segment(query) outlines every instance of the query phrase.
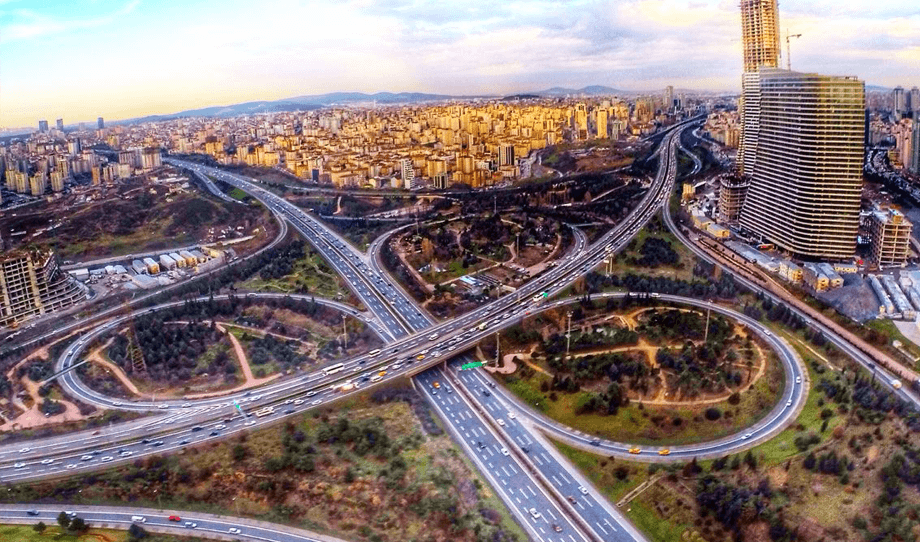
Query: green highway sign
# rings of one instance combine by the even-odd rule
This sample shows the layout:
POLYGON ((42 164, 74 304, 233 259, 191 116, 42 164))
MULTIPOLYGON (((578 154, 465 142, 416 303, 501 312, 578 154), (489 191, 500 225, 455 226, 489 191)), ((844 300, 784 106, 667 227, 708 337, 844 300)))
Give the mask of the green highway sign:
POLYGON ((482 362, 471 362, 473 363, 468 363, 461 366, 461 370, 466 370, 480 367, 484 365, 486 363, 482 362))

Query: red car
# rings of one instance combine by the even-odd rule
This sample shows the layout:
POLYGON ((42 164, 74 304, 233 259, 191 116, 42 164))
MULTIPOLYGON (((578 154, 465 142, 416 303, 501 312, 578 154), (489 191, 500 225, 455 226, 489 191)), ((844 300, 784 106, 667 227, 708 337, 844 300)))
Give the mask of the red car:
POLYGON ((169 516, 168 519, 170 521, 176 522, 180 522, 181 520, 181 518, 177 516, 173 515, 174 516, 169 516))

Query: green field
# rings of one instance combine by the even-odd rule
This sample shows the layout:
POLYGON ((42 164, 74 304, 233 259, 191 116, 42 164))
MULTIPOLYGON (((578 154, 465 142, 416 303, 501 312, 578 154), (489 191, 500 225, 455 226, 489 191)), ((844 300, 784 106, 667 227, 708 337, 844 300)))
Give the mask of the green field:
POLYGON ((309 250, 307 255, 296 262, 292 273, 279 279, 264 280, 256 276, 242 283, 240 289, 269 292, 286 293, 299 293, 310 294, 331 299, 348 299, 351 293, 345 286, 341 278, 333 271, 319 254, 309 250))
MULTIPOLYGON (((46 530, 41 534, 33 530, 32 526, 18 525, 0 525, 0 540, 12 542, 46 542, 50 541, 63 542, 128 542, 128 531, 101 529, 92 529, 81 535, 70 535, 62 532, 57 523, 47 526, 46 530)), ((149 533, 148 537, 144 538, 144 542, 203 542, 204 539, 188 537, 177 537, 169 535, 149 533)))

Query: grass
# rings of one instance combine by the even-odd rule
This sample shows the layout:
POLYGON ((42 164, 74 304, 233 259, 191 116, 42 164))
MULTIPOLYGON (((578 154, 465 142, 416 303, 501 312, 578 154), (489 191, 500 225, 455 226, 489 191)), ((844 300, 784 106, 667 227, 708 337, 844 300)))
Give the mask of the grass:
POLYGON ((239 188, 234 187, 228 194, 230 197, 241 201, 248 197, 248 194, 239 188))
POLYGON ((143 465, 121 467, 89 477, 15 486, 5 500, 14 503, 40 499, 78 504, 102 504, 129 501, 140 506, 229 514, 296 526, 357 541, 374 540, 373 533, 385 540, 411 540, 426 532, 435 538, 447 536, 441 513, 404 510, 418 496, 422 501, 457 494, 467 486, 467 498, 457 501, 472 516, 465 519, 466 528, 449 539, 472 542, 475 524, 486 534, 492 529, 479 510, 494 509, 502 529, 523 541, 528 538, 487 483, 447 435, 424 436, 411 409, 405 402, 375 403, 367 392, 285 421, 283 425, 253 432, 241 439, 202 445, 162 459, 145 460, 143 465), (378 423, 393 444, 386 456, 358 455, 352 447, 339 443, 315 443, 315 471, 305 474, 288 467, 273 473, 266 469, 266 459, 280 457, 284 453, 283 438, 288 431, 301 430, 313 443, 327 416, 331 425, 342 419, 354 424, 378 423), (397 453, 406 463, 406 477, 398 485, 387 487, 385 474, 397 453), (244 441, 246 457, 238 461, 231 459, 231 448, 244 441), (344 472, 350 467, 356 476, 353 482, 344 482, 344 472), (145 476, 151 468, 162 470, 155 480, 145 476), (292 510, 278 503, 296 505, 292 510), (438 482, 447 477, 446 486, 438 482))
MULTIPOLYGON (((817 444, 819 446, 831 435, 835 427, 844 421, 838 414, 830 418, 827 430, 823 433, 819 432, 823 421, 820 414, 824 407, 819 405, 821 394, 810 387, 805 406, 794 423, 769 441, 754 448, 753 452, 761 458, 761 462, 766 465, 776 465, 804 452, 800 452, 793 442, 797 436, 813 432, 821 438, 821 442, 817 444)), ((791 342, 807 366, 809 377, 809 382, 813 384, 820 380, 821 376, 811 366, 813 361, 821 362, 809 351, 793 340, 791 342)))
MULTIPOLYGON (((58 525, 45 523, 48 525, 44 533, 40 534, 34 531, 31 525, 0 525, 0 540, 14 542, 47 542, 51 540, 62 542, 128 542, 128 531, 101 529, 92 529, 81 535, 64 534, 58 525)), ((195 542, 204 540, 200 538, 178 537, 168 535, 151 533, 144 541, 151 542, 195 542)))
POLYGON ((242 283, 241 289, 282 293, 306 293, 330 299, 347 299, 351 296, 349 291, 338 274, 333 271, 319 254, 310 249, 306 256, 296 262, 292 273, 279 279, 264 280, 256 276, 242 283))
MULTIPOLYGON (((865 323, 864 326, 879 332, 886 336, 889 340, 887 344, 891 350, 896 351, 891 343, 894 340, 900 341, 902 345, 902 349, 910 353, 914 360, 920 359, 920 348, 904 335, 903 335, 891 319, 874 319, 865 323)), ((914 370, 920 368, 915 360, 914 370)))
POLYGON ((601 456, 580 450, 558 441, 551 440, 552 444, 588 478, 611 503, 615 504, 629 492, 649 478, 647 466, 643 464, 620 461, 613 461, 601 456), (621 479, 616 474, 616 469, 624 466, 628 471, 627 477, 621 479))
POLYGON ((784 384, 784 373, 771 353, 766 375, 759 379, 750 390, 741 394, 741 401, 736 407, 723 402, 712 405, 664 407, 640 405, 635 402, 621 409, 614 415, 604 415, 596 413, 577 413, 578 400, 588 392, 568 393, 556 392, 557 401, 553 401, 540 390, 543 382, 550 383, 552 378, 538 372, 527 378, 498 378, 502 383, 519 398, 556 421, 583 432, 622 442, 657 446, 687 444, 706 441, 735 433, 766 415, 775 404, 784 384), (725 411, 732 410, 732 418, 723 417, 714 423, 701 417, 708 406, 715 406, 725 411), (679 426, 674 426, 672 420, 676 418, 683 420, 679 426), (658 416, 664 417, 663 421, 655 422, 652 418, 658 416))

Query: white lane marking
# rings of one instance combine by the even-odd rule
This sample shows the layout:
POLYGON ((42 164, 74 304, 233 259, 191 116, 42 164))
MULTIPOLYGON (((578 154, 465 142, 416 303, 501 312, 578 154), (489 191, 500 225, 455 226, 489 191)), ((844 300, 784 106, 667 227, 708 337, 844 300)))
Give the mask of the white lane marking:
POLYGON ((557 485, 561 487, 562 485, 560 481, 554 476, 556 475, 551 475, 551 476, 553 480, 557 485))
POLYGON ((605 535, 609 534, 607 530, 598 522, 596 522, 596 524, 601 530, 605 535))
POLYGON ((526 488, 531 492, 534 497, 537 495, 533 488, 529 485, 527 485, 526 488))

